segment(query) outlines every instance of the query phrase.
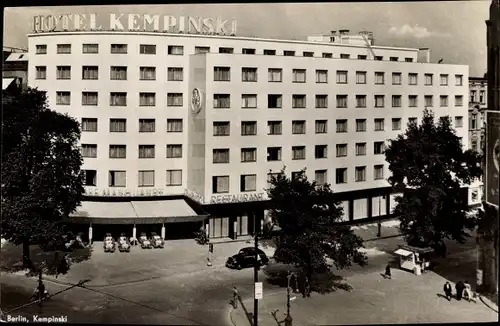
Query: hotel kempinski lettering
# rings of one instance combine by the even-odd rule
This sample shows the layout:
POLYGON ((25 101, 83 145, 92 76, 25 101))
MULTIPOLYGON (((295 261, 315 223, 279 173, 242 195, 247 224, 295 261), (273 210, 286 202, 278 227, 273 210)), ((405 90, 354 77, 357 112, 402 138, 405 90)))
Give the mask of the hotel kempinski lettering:
POLYGON ((137 14, 110 14, 106 17, 101 17, 94 13, 89 14, 71 14, 40 16, 33 16, 33 33, 64 31, 141 31, 173 33, 218 34, 236 35, 237 24, 237 20, 224 20, 220 18, 215 18, 184 16, 137 14))

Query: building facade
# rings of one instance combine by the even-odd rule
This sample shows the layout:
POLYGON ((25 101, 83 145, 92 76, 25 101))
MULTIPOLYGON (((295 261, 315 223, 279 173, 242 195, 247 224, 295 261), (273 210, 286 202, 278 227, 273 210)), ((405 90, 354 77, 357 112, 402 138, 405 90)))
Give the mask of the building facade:
MULTIPOLYGON (((395 196, 387 181, 389 170, 383 154, 385 144, 404 130, 409 121, 420 118, 425 107, 432 109, 437 117, 449 115, 465 146, 469 143, 467 107, 463 104, 468 95, 468 66, 429 63, 428 51, 424 61, 418 61, 420 51, 416 49, 373 46, 373 36, 349 39, 346 33, 333 38, 310 37, 308 41, 277 40, 216 35, 137 32, 89 31, 39 33, 29 35, 29 85, 47 91, 51 108, 69 114, 81 121, 86 191, 85 212, 79 216, 82 223, 93 217, 112 223, 114 214, 120 216, 120 209, 113 210, 101 201, 113 202, 117 206, 132 202, 129 223, 135 225, 140 217, 163 216, 168 212, 178 222, 191 211, 170 209, 168 198, 174 197, 197 206, 201 218, 192 219, 206 223, 211 237, 231 237, 253 233, 264 222, 269 176, 286 166, 286 174, 292 176, 306 167, 307 177, 321 183, 329 182, 343 204, 345 221, 388 216, 395 205, 395 196), (148 201, 141 214, 137 214, 137 198, 148 201)), ((464 197, 471 197, 464 188, 464 197)))
POLYGON ((7 88, 12 87, 25 87, 28 82, 27 71, 28 73, 28 56, 27 52, 20 49, 8 48, 4 48, 3 54, 2 75, 2 84, 3 90, 7 90, 7 88))

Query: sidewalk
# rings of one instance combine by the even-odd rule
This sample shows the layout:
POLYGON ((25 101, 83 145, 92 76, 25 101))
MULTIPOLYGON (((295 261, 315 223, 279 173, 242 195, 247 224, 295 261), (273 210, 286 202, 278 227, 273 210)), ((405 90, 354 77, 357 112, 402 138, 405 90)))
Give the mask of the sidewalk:
MULTIPOLYGON (((291 313, 294 325, 311 325, 332 324, 336 325, 365 324, 421 323, 458 322, 489 322, 498 321, 498 314, 479 301, 475 302, 457 301, 453 299, 449 302, 441 296, 442 288, 445 280, 437 274, 431 272, 418 276, 399 270, 393 270, 393 280, 384 280, 379 272, 349 277, 346 281, 354 288, 351 292, 339 291, 324 295, 312 293, 311 297, 304 299, 299 293, 291 305, 291 313)), ((279 295, 267 295, 264 287, 264 299, 259 301, 259 326, 276 326, 277 324, 271 313, 279 309, 276 316, 279 321, 284 320, 286 309, 286 289, 279 295)), ((247 326, 251 325, 244 312, 242 305, 231 312, 231 319, 234 326, 247 326)), ((243 300, 243 305, 248 312, 253 312, 253 299, 243 300)))

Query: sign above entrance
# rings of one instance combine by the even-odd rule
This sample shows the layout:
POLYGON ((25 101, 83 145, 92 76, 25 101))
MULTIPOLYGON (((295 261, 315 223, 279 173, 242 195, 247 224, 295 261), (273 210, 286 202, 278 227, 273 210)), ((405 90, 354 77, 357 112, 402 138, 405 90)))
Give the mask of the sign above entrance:
POLYGON ((33 16, 33 33, 65 31, 142 31, 172 33, 218 34, 229 35, 236 35, 237 24, 237 20, 223 20, 220 18, 215 18, 184 16, 179 16, 152 14, 119 14, 99 15, 95 13, 87 14, 70 14, 39 16, 33 16))
POLYGON ((140 188, 136 189, 120 188, 109 188, 101 189, 95 188, 85 187, 85 191, 84 196, 105 197, 131 197, 154 196, 164 196, 166 192, 161 188, 140 188))
POLYGON ((266 194, 262 192, 263 193, 247 193, 237 194, 217 195, 211 196, 210 203, 211 204, 235 203, 244 202, 264 201, 268 199, 267 198, 266 194))

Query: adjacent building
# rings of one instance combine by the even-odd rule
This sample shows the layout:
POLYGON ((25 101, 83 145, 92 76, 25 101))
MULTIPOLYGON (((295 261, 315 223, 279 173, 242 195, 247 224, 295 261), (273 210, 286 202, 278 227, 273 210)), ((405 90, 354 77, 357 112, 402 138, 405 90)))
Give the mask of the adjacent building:
POLYGON ((27 71, 28 73, 28 58, 27 53, 25 50, 8 47, 4 47, 3 52, 2 77, 2 87, 4 91, 12 87, 25 87, 28 82, 27 71))

